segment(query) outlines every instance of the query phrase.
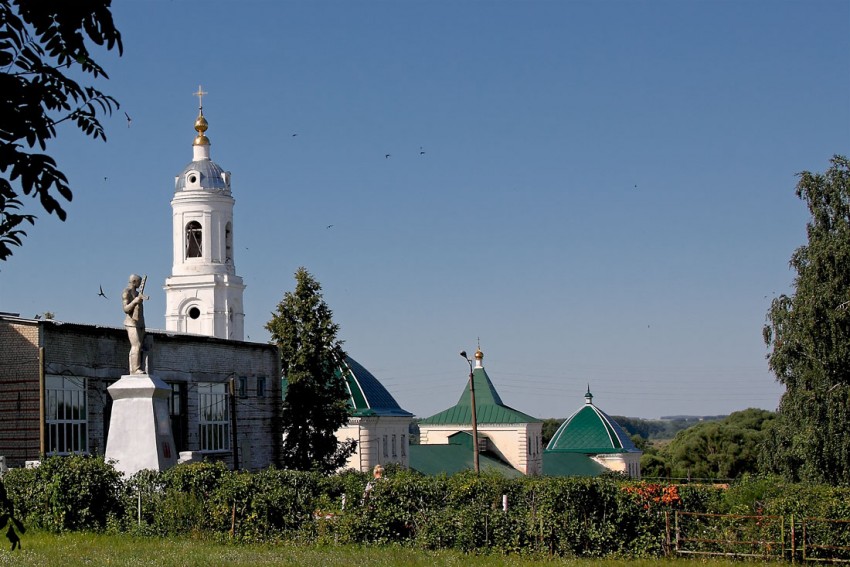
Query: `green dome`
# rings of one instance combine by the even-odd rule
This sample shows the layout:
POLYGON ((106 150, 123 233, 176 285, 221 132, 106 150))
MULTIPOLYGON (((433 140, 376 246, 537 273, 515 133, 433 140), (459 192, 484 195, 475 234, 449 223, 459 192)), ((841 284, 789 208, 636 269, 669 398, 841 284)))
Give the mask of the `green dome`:
MULTIPOLYGON (((345 378, 348 395, 348 404, 351 415, 357 417, 378 416, 401 417, 413 417, 413 414, 403 409, 375 376, 352 358, 347 356, 344 362, 336 369, 336 374, 345 378)), ((288 387, 288 382, 285 376, 281 374, 281 389, 282 399, 285 399, 288 387)))
POLYGON ((638 450, 623 429, 609 416, 592 403, 592 395, 588 389, 585 405, 569 417, 558 429, 546 447, 545 452, 563 452, 593 454, 634 452, 638 450))

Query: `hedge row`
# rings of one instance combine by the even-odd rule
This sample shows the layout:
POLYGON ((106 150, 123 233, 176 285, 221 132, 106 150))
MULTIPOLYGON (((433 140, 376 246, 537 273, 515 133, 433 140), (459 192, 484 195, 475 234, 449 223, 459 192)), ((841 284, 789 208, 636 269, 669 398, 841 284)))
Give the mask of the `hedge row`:
POLYGON ((253 473, 228 471, 222 464, 202 463, 177 466, 161 473, 145 471, 126 480, 100 458, 75 456, 46 458, 38 468, 10 470, 2 479, 18 519, 31 526, 53 531, 104 530, 165 536, 192 535, 248 541, 290 540, 349 543, 400 543, 426 549, 451 548, 467 551, 540 552, 572 556, 647 556, 663 554, 668 526, 665 511, 680 510, 698 512, 850 518, 850 490, 823 486, 789 486, 775 479, 749 478, 728 487, 661 484, 626 480, 619 477, 507 479, 494 475, 465 473, 452 476, 427 477, 393 467, 364 499, 367 475, 351 471, 328 477, 310 473, 271 469, 253 473))

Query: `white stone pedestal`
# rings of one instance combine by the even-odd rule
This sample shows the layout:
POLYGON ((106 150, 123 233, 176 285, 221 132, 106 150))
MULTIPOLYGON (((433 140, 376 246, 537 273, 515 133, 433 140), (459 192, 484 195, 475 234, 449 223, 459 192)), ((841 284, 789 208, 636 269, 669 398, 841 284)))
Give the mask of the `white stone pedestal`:
POLYGON ((105 457, 108 460, 116 460, 115 468, 129 477, 139 471, 148 469, 160 471, 176 465, 178 456, 173 439, 168 404, 171 388, 161 380, 147 374, 123 375, 120 380, 107 389, 113 400, 105 457))

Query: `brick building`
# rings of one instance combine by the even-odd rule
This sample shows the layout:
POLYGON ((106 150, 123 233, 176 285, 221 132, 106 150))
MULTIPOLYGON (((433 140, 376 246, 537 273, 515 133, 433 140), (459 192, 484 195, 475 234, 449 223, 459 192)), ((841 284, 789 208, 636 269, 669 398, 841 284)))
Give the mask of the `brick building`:
MULTIPOLYGON (((112 399, 106 389, 128 371, 129 341, 125 329, 30 319, 0 314, 0 455, 5 455, 8 466, 18 467, 43 455, 77 453, 102 455, 105 450, 112 399)), ((149 330, 147 344, 149 349, 150 373, 168 384, 172 391, 169 403, 174 440, 178 451, 193 451, 200 457, 221 460, 233 468, 235 456, 240 468, 257 470, 279 462, 279 421, 281 396, 278 352, 276 346, 149 330)))

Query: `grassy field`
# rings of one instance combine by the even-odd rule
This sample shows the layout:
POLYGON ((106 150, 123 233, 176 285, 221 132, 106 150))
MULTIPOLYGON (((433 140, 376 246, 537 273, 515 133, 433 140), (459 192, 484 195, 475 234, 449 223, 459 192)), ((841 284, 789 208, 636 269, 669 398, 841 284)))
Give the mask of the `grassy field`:
POLYGON ((398 547, 367 547, 333 546, 329 547, 285 545, 230 545, 190 539, 173 540, 116 535, 105 535, 86 533, 73 533, 58 535, 28 531, 23 538, 23 550, 10 551, 5 545, 0 552, 0 565, 31 566, 39 567, 56 565, 66 567, 97 565, 179 567, 258 566, 320 566, 324 567, 409 566, 456 566, 471 567, 488 566, 521 567, 543 566, 610 567, 618 566, 647 567, 659 565, 673 567, 706 566, 777 565, 773 563, 690 559, 665 560, 661 559, 626 560, 522 558, 517 556, 471 555, 447 551, 429 552, 398 547))

